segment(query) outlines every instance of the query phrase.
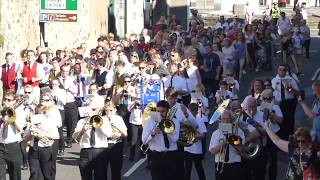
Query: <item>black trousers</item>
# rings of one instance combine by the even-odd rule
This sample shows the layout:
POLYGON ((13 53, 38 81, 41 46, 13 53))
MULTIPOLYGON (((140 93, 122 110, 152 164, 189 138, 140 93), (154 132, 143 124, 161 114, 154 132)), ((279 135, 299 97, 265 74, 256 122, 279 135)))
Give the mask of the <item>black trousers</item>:
POLYGON ((54 141, 54 142, 52 146, 52 169, 54 173, 54 175, 53 173, 54 177, 55 179, 56 171, 56 164, 57 156, 59 148, 59 140, 57 139, 55 140, 54 141))
POLYGON ((64 110, 59 110, 60 112, 62 123, 62 125, 59 129, 58 127, 59 136, 59 140, 58 147, 59 145, 58 149, 60 150, 64 150, 65 148, 64 139, 63 130, 65 119, 65 114, 64 110))
POLYGON ((199 179, 200 180, 206 180, 205 174, 204 171, 202 164, 202 154, 194 154, 187 152, 185 152, 184 155, 185 168, 184 171, 184 179, 187 180, 191 180, 191 177, 192 165, 194 162, 195 166, 199 179))
MULTIPOLYGON (((240 163, 229 163, 231 164, 226 163, 222 166, 224 166, 222 172, 215 170, 216 180, 246 180, 243 175, 243 168, 242 163, 238 162, 240 163)), ((218 165, 219 166, 221 167, 221 163, 216 163, 216 170, 218 165)))
POLYGON ((214 96, 218 88, 219 83, 220 82, 214 79, 208 79, 204 78, 203 77, 202 82, 205 87, 206 94, 207 98, 212 92, 213 96, 214 96))
POLYGON ((54 180, 55 177, 54 172, 52 166, 52 147, 38 147, 38 148, 36 151, 34 148, 30 148, 29 153, 29 160, 30 172, 30 176, 29 180, 37 180, 41 179, 48 180, 54 180))
POLYGON ((151 168, 151 172, 152 180, 177 180, 182 178, 183 180, 183 174, 179 173, 178 165, 179 159, 179 152, 177 151, 164 152, 160 152, 152 151, 154 152, 150 152, 150 157, 152 164, 151 168))
POLYGON ((20 144, 20 148, 22 156, 22 162, 24 165, 27 164, 28 160, 28 154, 26 149, 27 147, 27 142, 25 141, 21 141, 20 144))
POLYGON ((306 54, 306 58, 308 58, 309 60, 310 56, 310 51, 309 53, 310 47, 311 39, 307 40, 306 39, 303 43, 303 47, 305 48, 306 54))
POLYGON ((11 180, 21 180, 21 165, 22 159, 21 155, 20 146, 18 142, 14 142, 16 143, 4 144, 0 143, 0 180, 5 180, 6 178, 6 166, 8 167, 8 171, 10 179, 11 180))
POLYGON ((72 135, 76 126, 78 120, 78 116, 79 112, 78 111, 78 107, 76 103, 74 102, 69 102, 71 103, 66 103, 65 107, 64 105, 65 119, 65 124, 67 128, 67 136, 66 140, 67 144, 71 144, 72 142, 72 135))
POLYGON ((243 159, 243 167, 246 169, 243 169, 245 180, 263 180, 265 179, 266 169, 266 164, 267 160, 265 150, 264 148, 257 157, 253 159, 247 160, 248 159, 243 159))
MULTIPOLYGON (((130 145, 130 158, 134 158, 135 157, 136 147, 142 144, 141 135, 142 137, 142 125, 138 125, 130 124, 131 131, 132 135, 130 145)), ((142 150, 141 152, 139 148, 139 150, 141 156, 143 155, 142 150)))
POLYGON ((269 137, 267 137, 267 145, 266 150, 268 163, 267 168, 268 170, 269 180, 276 180, 277 174, 277 153, 278 149, 276 145, 273 143, 269 137))
POLYGON ((80 154, 80 163, 79 167, 82 180, 100 180, 107 179, 107 171, 105 167, 107 166, 108 149, 106 148, 84 148, 86 149, 81 149, 80 154))
POLYGON ((295 114, 297 103, 297 99, 288 99, 290 100, 285 100, 280 102, 280 108, 283 114, 283 121, 280 125, 280 128, 279 135, 281 139, 288 140, 289 135, 293 134, 294 130, 295 120, 295 114))
POLYGON ((111 172, 111 179, 114 180, 121 180, 121 174, 123 158, 123 149, 124 143, 122 142, 117 142, 119 143, 112 144, 108 149, 109 149, 108 153, 107 164, 105 167, 106 168, 105 171, 107 171, 108 168, 108 164, 110 164, 111 172))

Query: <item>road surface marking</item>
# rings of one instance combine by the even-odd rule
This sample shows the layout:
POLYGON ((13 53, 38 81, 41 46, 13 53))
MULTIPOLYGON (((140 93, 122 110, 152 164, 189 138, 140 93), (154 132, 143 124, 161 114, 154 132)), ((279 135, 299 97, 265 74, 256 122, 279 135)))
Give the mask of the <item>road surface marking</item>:
POLYGON ((141 159, 137 162, 122 176, 127 177, 128 177, 142 164, 147 160, 147 156, 146 158, 141 159))

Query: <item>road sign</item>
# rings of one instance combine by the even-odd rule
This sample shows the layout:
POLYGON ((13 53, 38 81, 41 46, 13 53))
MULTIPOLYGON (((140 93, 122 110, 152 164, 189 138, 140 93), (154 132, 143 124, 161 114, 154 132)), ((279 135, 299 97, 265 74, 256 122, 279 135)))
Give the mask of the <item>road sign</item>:
POLYGON ((41 13, 40 16, 40 22, 77 22, 77 14, 66 14, 50 13, 41 13))
POLYGON ((40 9, 40 14, 39 21, 42 22, 77 22, 77 14, 78 0, 40 0, 41 4, 40 9))
POLYGON ((77 1, 79 0, 41 0, 41 9, 39 10, 77 10, 77 1))

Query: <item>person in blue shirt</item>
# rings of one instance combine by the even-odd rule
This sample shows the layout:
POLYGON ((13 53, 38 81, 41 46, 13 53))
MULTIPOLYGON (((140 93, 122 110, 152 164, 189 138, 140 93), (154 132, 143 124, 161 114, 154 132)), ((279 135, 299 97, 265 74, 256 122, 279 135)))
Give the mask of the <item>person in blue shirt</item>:
POLYGON ((320 81, 318 80, 316 81, 314 81, 312 85, 312 90, 315 98, 314 101, 312 109, 311 109, 306 105, 304 101, 304 97, 303 97, 300 95, 298 99, 307 117, 313 120, 313 127, 311 133, 312 139, 315 143, 316 142, 320 140, 320 81))

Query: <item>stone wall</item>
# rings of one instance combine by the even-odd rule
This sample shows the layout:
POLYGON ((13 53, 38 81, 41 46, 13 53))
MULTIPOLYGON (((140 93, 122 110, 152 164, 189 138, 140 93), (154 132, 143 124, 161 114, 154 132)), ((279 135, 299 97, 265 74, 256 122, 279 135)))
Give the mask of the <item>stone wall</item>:
MULTIPOLYGON (((78 0, 78 22, 55 22, 45 23, 45 42, 48 42, 48 46, 54 50, 66 47, 77 47, 83 42, 87 43, 89 47, 95 47, 97 38, 101 34, 106 34, 108 29, 107 25, 108 13, 107 11, 108 7, 108 0, 78 0)), ((4 54, 8 51, 15 53, 16 57, 19 57, 19 51, 27 47, 33 49, 40 44, 39 12, 40 0, 0 0, 0 42, 1 40, 1 34, 4 38, 4 46, 0 48, 0 63, 4 63, 4 54)))
POLYGON ((0 0, 0 33, 4 38, 3 47, 0 47, 0 63, 4 63, 4 56, 5 52, 10 51, 15 53, 16 57, 19 57, 19 52, 28 46, 31 47, 36 47, 39 43, 40 39, 39 22, 39 0, 0 0))

